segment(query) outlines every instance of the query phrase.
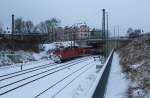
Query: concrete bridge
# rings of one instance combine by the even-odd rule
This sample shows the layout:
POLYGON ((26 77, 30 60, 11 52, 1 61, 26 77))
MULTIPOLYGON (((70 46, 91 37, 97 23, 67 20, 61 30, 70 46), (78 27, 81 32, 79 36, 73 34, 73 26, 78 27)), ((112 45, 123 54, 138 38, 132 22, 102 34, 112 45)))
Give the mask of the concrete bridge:
POLYGON ((116 45, 119 46, 123 44, 126 44, 132 41, 131 39, 125 38, 110 38, 105 40, 103 39, 86 39, 80 40, 76 40, 76 42, 82 45, 88 45, 96 47, 100 47, 106 44, 107 43, 112 45, 116 45))
POLYGON ((75 41, 78 43, 82 46, 90 46, 94 47, 98 54, 99 53, 103 53, 101 54, 106 53, 107 50, 108 54, 113 48, 121 47, 123 45, 127 44, 133 40, 126 38, 110 38, 106 40, 102 39, 91 39, 77 40, 75 41))

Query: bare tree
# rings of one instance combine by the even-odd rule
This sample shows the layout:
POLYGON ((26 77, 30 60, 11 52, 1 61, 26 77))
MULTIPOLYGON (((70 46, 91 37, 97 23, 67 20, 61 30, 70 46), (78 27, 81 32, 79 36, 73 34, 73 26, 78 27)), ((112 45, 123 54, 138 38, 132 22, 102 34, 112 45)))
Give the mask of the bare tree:
POLYGON ((56 39, 56 35, 55 30, 58 26, 60 22, 59 20, 55 18, 52 18, 48 20, 43 21, 45 22, 40 22, 39 24, 34 27, 34 32, 43 33, 48 33, 49 34, 49 38, 52 40, 54 40, 54 36, 56 39))
POLYGON ((34 29, 34 25, 32 21, 25 21, 21 18, 17 18, 15 21, 15 32, 18 33, 32 33, 34 29))
POLYGON ((34 25, 33 32, 36 33, 40 33, 38 26, 37 24, 35 27, 34 25))
POLYGON ((51 20, 46 20, 45 23, 45 25, 47 29, 47 33, 48 33, 52 32, 52 24, 51 20))
POLYGON ((132 39, 133 38, 141 37, 140 36, 143 30, 139 29, 135 29, 129 28, 127 32, 128 33, 128 37, 132 39))
POLYGON ((36 26, 36 31, 38 31, 40 33, 49 33, 47 31, 47 27, 45 23, 46 22, 42 22, 36 26))
POLYGON ((53 41, 54 41, 58 40, 55 38, 57 38, 56 31, 56 27, 58 27, 60 23, 60 20, 56 19, 57 18, 53 18, 49 21, 51 21, 51 25, 52 33, 52 37, 53 41))
POLYGON ((26 21, 25 24, 25 32, 28 33, 32 33, 34 28, 34 23, 33 25, 32 21, 26 21))
POLYGON ((56 27, 60 24, 60 20, 55 18, 51 18, 53 19, 50 19, 51 25, 52 27, 56 27))
POLYGON ((25 25, 24 20, 23 22, 22 18, 17 18, 15 21, 15 32, 18 33, 24 33, 24 29, 25 25))
POLYGON ((58 26, 60 22, 58 19, 54 18, 53 18, 49 20, 44 21, 46 22, 41 23, 41 27, 46 30, 45 31, 45 32, 50 33, 54 31, 54 28, 58 27, 58 26))
POLYGON ((52 25, 50 20, 45 20, 47 21, 41 22, 38 26, 38 28, 41 33, 50 33, 52 30, 52 25))
POLYGON ((135 31, 131 28, 128 28, 127 33, 129 36, 130 34, 131 33, 135 31))

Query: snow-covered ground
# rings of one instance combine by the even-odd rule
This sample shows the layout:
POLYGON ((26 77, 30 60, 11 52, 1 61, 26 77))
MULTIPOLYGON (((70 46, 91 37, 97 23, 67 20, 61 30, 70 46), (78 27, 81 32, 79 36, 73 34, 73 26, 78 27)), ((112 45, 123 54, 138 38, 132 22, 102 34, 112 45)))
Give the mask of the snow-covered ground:
MULTIPOLYGON (((96 65, 100 65, 101 64, 99 60, 100 59, 94 60, 95 59, 91 56, 87 57, 85 57, 64 63, 61 64, 57 64, 53 66, 47 67, 47 68, 32 72, 27 73, 19 76, 7 79, 4 80, 0 82, 0 94, 5 92, 6 91, 14 88, 23 84, 31 81, 38 78, 43 76, 47 74, 49 74, 49 75, 23 86, 14 90, 10 91, 10 92, 0 96, 0 98, 36 98, 34 97, 41 98, 85 98, 86 95, 91 87, 97 76, 96 69, 96 65), (21 79, 23 79, 39 73, 44 71, 48 70, 50 70, 45 73, 43 73, 32 78, 26 79, 17 83, 3 87, 3 86, 13 82, 18 81, 21 79), (64 69, 57 72, 54 72, 62 68, 64 69), (51 70, 51 69, 57 67, 61 67, 53 70, 51 70), (70 66, 69 68, 64 68, 65 66, 70 66), (83 62, 78 60, 82 60, 83 58, 83 62), (66 64, 70 62, 70 64, 68 65, 66 64), (48 73, 52 73, 51 75, 48 73), (42 91, 46 90, 45 91, 45 92, 42 91), (73 64, 74 61, 74 66, 73 64)), ((34 63, 29 66, 29 65, 23 67, 23 69, 27 69, 32 67, 30 66, 34 67, 46 64, 52 65, 50 61, 48 60, 44 60, 39 62, 34 63)), ((4 76, 4 72, 8 73, 6 74, 11 73, 20 70, 20 67, 14 67, 3 71, 4 70, 0 70, 0 74, 2 75, 3 74, 4 76)), ((2 77, 1 76, 0 80, 4 78, 4 77, 2 77)), ((5 77, 6 79, 8 76, 5 77)))
POLYGON ((127 98, 126 94, 128 87, 128 82, 125 78, 125 75, 122 73, 121 66, 119 63, 119 58, 117 54, 118 53, 114 53, 112 64, 112 65, 109 78, 106 92, 105 98, 127 98))
POLYGON ((73 44, 76 46, 80 46, 76 43, 74 44, 74 42, 75 41, 66 41, 64 42, 54 42, 50 44, 43 44, 43 46, 45 49, 45 51, 51 50, 59 48, 66 47, 66 48, 72 46, 70 45, 74 45, 73 44))
POLYGON ((21 71, 21 67, 22 65, 22 70, 23 70, 35 67, 47 64, 54 64, 54 61, 50 60, 51 59, 47 60, 45 59, 43 60, 35 61, 24 63, 16 64, 9 66, 0 67, 0 76, 11 73, 19 71, 21 71))
MULTIPOLYGON (((20 55, 22 56, 18 59, 21 60, 21 63, 15 63, 5 55, 5 57, 6 61, 7 59, 11 65, 7 66, 1 66, 0 69, 0 98, 85 98, 97 77, 97 74, 101 71, 98 69, 96 69, 96 65, 102 65, 100 60, 99 58, 95 58, 92 56, 85 57, 79 58, 74 60, 59 64, 55 64, 53 60, 49 58, 50 54, 57 48, 70 47, 73 42, 69 41, 67 42, 56 42, 49 44, 43 44, 43 49, 44 50, 39 53, 20 51, 15 51, 12 56, 16 56, 20 55), (9 92, 7 94, 7 91, 11 91, 9 92), (22 58, 24 59, 19 59, 22 58), (21 70, 22 67, 22 72, 21 70), (11 75, 6 75, 9 74, 11 75)), ((0 62, 0 66, 4 63, 0 62)), ((0 60, 3 61, 3 56, 0 60)), ((74 45, 78 46, 78 43, 74 45)), ((7 54, 10 55, 12 54, 7 54)), ((5 50, 4 53, 5 54, 5 50)))
MULTIPOLYGON (((43 50, 38 53, 33 52, 29 51, 17 50, 19 51, 6 50, 0 51, 0 67, 7 66, 11 66, 15 65, 14 66, 19 63, 25 63, 33 61, 38 61, 40 60, 49 58, 53 51, 59 48, 71 47, 69 46, 73 45, 74 42, 72 41, 68 41, 64 42, 55 42, 47 44, 42 44, 38 46, 42 48, 40 49, 43 50)), ((76 42, 75 45, 75 46, 79 46, 76 42)))
MULTIPOLYGON (((58 93, 56 93, 54 97, 57 98, 86 98, 87 95, 90 89, 93 85, 93 84, 96 79, 99 72, 97 72, 96 65, 101 65, 101 64, 98 59, 96 61, 92 61, 89 65, 91 67, 89 67, 86 69, 85 69, 84 73, 80 73, 80 75, 79 73, 80 77, 76 79, 71 83, 62 91, 58 93)), ((45 97, 40 97, 43 98, 45 97)))

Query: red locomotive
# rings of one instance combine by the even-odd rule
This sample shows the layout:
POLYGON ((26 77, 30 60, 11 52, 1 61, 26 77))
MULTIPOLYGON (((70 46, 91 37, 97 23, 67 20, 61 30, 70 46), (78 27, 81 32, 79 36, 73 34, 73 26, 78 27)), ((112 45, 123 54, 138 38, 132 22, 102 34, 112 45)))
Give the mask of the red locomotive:
POLYGON ((54 61, 59 63, 59 62, 73 58, 86 55, 92 54, 94 51, 94 49, 90 47, 81 47, 73 46, 75 47, 62 48, 56 49, 54 53, 53 52, 53 57, 51 57, 55 60, 54 61))

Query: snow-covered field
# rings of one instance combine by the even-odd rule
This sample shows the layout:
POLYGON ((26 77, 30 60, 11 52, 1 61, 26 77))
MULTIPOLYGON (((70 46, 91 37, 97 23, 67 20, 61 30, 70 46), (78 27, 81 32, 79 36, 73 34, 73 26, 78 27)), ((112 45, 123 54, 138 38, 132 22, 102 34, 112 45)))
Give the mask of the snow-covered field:
MULTIPOLYGON (((60 64, 55 64, 49 60, 43 60, 35 62, 25 66, 23 66, 23 70, 25 70, 25 71, 21 72, 6 76, 0 77, 0 98, 85 98, 85 97, 97 76, 96 67, 96 65, 100 65, 101 64, 99 60, 96 60, 91 56, 87 57, 85 57, 71 61, 60 64), (44 65, 49 66, 42 69, 37 70, 33 71, 29 70, 26 70, 27 69, 43 65, 44 65), (26 72, 29 71, 31 72, 26 72)), ((18 71, 20 71, 20 67, 11 67, 13 68, 5 69, 6 70, 2 69, 0 71, 0 75, 2 75, 18 71)))

